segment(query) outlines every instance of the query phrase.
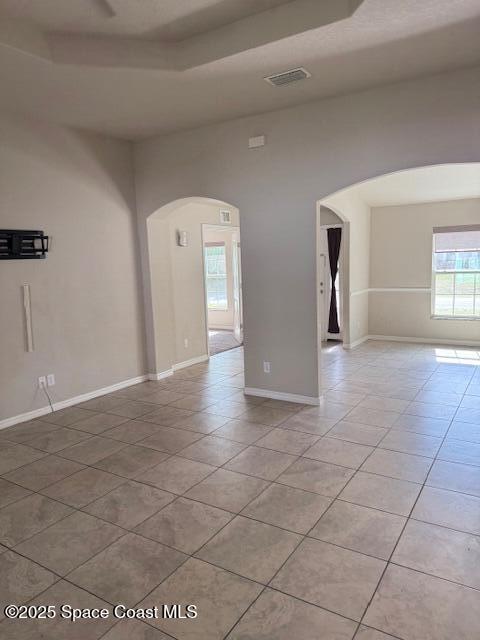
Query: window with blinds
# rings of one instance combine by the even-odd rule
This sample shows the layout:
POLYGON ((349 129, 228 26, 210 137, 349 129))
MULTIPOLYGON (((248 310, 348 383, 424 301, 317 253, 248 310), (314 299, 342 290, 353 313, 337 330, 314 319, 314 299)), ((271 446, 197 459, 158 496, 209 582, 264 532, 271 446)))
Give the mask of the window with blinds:
POLYGON ((432 310, 435 317, 452 318, 480 319, 480 225, 460 227, 446 227, 434 228, 433 239, 433 291, 432 310))

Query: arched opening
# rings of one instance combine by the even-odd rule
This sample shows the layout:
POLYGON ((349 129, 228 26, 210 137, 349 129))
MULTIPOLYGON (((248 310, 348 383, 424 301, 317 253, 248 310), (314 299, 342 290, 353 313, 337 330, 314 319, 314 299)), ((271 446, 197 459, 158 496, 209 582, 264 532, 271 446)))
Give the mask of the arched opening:
MULTIPOLYGON (((357 183, 321 199, 317 204, 317 234, 322 226, 322 211, 333 211, 342 221, 345 277, 343 283, 343 346, 349 350, 368 340, 478 346, 480 342, 479 324, 480 314, 480 215, 480 163, 459 163, 427 166, 394 172, 357 183)), ((322 324, 325 320, 319 235, 317 235, 317 284, 319 335, 326 336, 322 324)))
POLYGON ((152 379, 161 379, 176 370, 208 360, 210 354, 209 329, 216 328, 215 334, 225 331, 237 336, 231 346, 240 346, 243 337, 242 302, 240 266, 240 226, 238 209, 228 203, 210 198, 190 197, 176 200, 162 207, 149 216, 146 221, 147 258, 145 288, 147 335, 147 345, 149 360, 149 374, 152 379))
MULTIPOLYGON (((335 349, 352 349, 368 339, 434 341, 438 343, 456 341, 460 344, 475 343, 478 324, 467 320, 448 321, 441 323, 430 315, 431 283, 431 270, 416 282, 409 275, 406 280, 390 281, 385 280, 388 270, 381 268, 372 274, 370 261, 371 241, 376 232, 372 227, 372 209, 376 225, 380 219, 377 209, 387 206, 393 208, 399 204, 407 206, 437 201, 457 201, 480 197, 477 163, 460 163, 405 169, 365 180, 321 198, 316 204, 318 226, 322 224, 322 207, 326 207, 342 221, 343 276, 340 291, 342 298, 339 304, 342 345, 336 345, 335 349), (393 194, 406 194, 403 201, 386 200, 387 186, 393 194), (403 178, 396 191, 386 181, 403 178), (401 326, 398 321, 405 316, 406 309, 409 316, 408 325, 401 326), (369 199, 375 188, 379 195, 369 199), (418 322, 422 313, 426 322, 418 322)), ((265 244, 260 252, 258 226, 263 221, 254 215, 255 208, 248 199, 240 201, 244 215, 242 232, 246 241, 245 274, 249 288, 248 322, 249 340, 246 350, 247 393, 260 394, 312 404, 318 403, 322 344, 321 319, 318 297, 311 297, 312 305, 304 304, 305 312, 300 319, 296 305, 283 306, 285 283, 290 284, 293 297, 309 287, 310 263, 295 261, 280 264, 283 277, 276 276, 275 289, 271 283, 275 251, 269 251, 265 270, 258 256, 265 256, 265 244), (304 365, 301 355, 306 338, 293 348, 289 338, 308 335, 310 339, 308 353, 314 372, 307 380, 314 389, 307 388, 298 373, 304 365), (292 333, 292 318, 299 319, 312 330, 292 333), (281 331, 277 335, 268 328, 281 320, 281 331), (265 370, 265 363, 272 362, 272 373, 265 370), (253 268, 257 269, 252 281, 253 268)), ((153 256, 151 239, 144 246, 149 261, 144 265, 149 362, 149 373, 160 376, 185 362, 208 357, 204 334, 200 343, 203 348, 181 356, 185 338, 177 333, 178 324, 169 311, 173 304, 171 297, 155 295, 158 281, 168 273, 167 249, 159 238, 153 256), (158 270, 152 269, 152 260, 157 263, 158 270)), ((205 205, 235 209, 224 200, 205 198, 183 198, 170 202, 147 217, 145 230, 158 223, 163 238, 173 238, 176 227, 171 228, 172 214, 185 204, 205 205)), ((284 202, 279 210, 283 216, 277 228, 282 229, 281 244, 286 256, 293 244, 289 239, 299 233, 304 244, 306 226, 294 226, 284 211, 286 206, 284 202)), ((384 253, 382 260, 375 244, 376 264, 385 263, 390 257, 384 253)), ((431 250, 423 250, 423 266, 432 260, 431 250)), ((402 260, 407 266, 402 273, 408 273, 409 261, 397 256, 397 266, 402 260)), ((311 206, 314 197, 304 201, 305 207, 311 206)), ((382 236, 386 242, 392 236, 387 233, 382 236)), ((315 270, 313 274, 311 292, 315 284, 315 270)), ((274 248, 278 254, 278 238, 274 248)), ((324 356, 323 365, 330 359, 324 356)), ((413 234, 414 224, 409 226, 413 234)))

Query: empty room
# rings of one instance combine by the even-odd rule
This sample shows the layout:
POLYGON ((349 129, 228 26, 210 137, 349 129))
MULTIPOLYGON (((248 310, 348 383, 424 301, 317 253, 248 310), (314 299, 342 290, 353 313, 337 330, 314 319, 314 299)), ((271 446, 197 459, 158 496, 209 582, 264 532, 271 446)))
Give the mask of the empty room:
POLYGON ((229 0, 0 0, 0 640, 479 640, 480 629, 480 5, 476 0, 229 0))

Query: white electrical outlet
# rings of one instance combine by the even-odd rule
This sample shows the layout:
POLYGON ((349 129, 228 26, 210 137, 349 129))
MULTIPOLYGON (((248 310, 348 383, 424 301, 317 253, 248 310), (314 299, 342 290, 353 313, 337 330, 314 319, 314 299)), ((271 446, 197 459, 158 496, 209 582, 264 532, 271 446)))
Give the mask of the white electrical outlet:
POLYGON ((187 348, 188 348, 188 344, 189 344, 188 338, 185 338, 184 341, 184 347, 187 348))
POLYGON ((263 364, 263 369, 264 373, 271 373, 271 363, 266 361, 264 361, 263 364))
POLYGON ((47 377, 47 386, 50 387, 55 385, 55 375, 53 374, 48 374, 47 377))
POLYGON ((42 376, 38 378, 38 387, 41 388, 45 388, 47 385, 47 381, 45 376, 42 376))

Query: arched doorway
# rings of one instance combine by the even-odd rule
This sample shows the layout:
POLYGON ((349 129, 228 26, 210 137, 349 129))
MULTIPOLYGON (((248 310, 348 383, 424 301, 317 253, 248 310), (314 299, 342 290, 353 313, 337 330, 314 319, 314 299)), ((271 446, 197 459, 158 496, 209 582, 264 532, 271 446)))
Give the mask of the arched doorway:
MULTIPOLYGON (((478 341, 478 328, 470 320, 476 316, 475 303, 466 299, 470 294, 465 287, 465 305, 471 317, 460 314, 440 317, 435 307, 435 278, 431 275, 436 253, 432 249, 436 230, 468 229, 480 224, 478 205, 480 194, 480 163, 459 163, 417 167, 390 173, 357 183, 321 199, 317 204, 317 228, 321 223, 320 207, 327 207, 342 219, 347 228, 345 236, 346 274, 344 285, 345 334, 344 345, 347 349, 357 346, 368 339, 476 345, 478 341)), ((318 275, 317 292, 321 289, 318 275)))
MULTIPOLYGON (((208 329, 209 325, 209 296, 205 282, 204 247, 207 227, 213 227, 224 234, 239 228, 239 212, 237 208, 223 201, 201 197, 189 197, 176 200, 162 207, 149 216, 146 221, 146 257, 144 286, 146 309, 147 346, 150 378, 161 379, 178 369, 208 360, 209 356, 208 329)), ((238 293, 235 307, 232 311, 232 320, 241 303, 241 293, 238 293)))

